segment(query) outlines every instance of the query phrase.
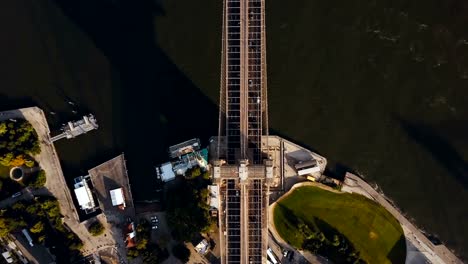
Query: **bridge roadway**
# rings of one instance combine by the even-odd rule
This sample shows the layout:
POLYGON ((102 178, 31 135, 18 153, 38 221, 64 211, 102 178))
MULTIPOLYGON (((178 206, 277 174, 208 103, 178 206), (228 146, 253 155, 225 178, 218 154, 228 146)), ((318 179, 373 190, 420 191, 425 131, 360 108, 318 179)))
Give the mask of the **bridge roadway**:
POLYGON ((217 156, 216 160, 223 161, 214 166, 215 181, 220 187, 220 207, 219 214, 221 263, 265 263, 268 239, 266 209, 268 205, 268 190, 270 182, 267 178, 267 171, 272 169, 264 165, 262 143, 262 137, 268 134, 266 84, 266 62, 265 39, 264 0, 224 0, 223 11, 223 30, 221 75, 219 135, 217 156))

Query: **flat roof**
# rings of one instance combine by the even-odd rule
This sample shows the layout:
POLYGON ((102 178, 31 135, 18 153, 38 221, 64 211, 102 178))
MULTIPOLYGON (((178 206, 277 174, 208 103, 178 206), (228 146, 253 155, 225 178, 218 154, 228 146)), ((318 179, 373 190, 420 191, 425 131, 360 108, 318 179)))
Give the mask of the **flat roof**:
POLYGON ((320 172, 320 167, 316 166, 318 167, 313 167, 311 168, 298 170, 298 175, 300 175, 300 176, 309 174, 313 173, 320 172))
POLYGON ((110 191, 110 192, 112 203, 113 206, 117 206, 120 205, 125 204, 123 192, 122 188, 117 188, 119 189, 114 189, 110 191))
POLYGON ((314 159, 306 161, 305 161, 295 164, 295 166, 296 170, 300 170, 300 169, 313 166, 317 166, 317 161, 314 159))
POLYGON ((175 174, 173 170, 172 164, 169 162, 162 164, 160 168, 161 168, 161 179, 164 183, 165 182, 175 179, 175 174))
POLYGON ((79 206, 80 204, 81 209, 90 209, 94 207, 94 203, 92 197, 90 197, 90 193, 88 191, 86 186, 84 186, 74 189, 75 194, 78 201, 79 206))
POLYGON ((218 200, 219 192, 219 186, 217 185, 208 185, 208 189, 210 193, 209 196, 209 205, 214 208, 219 209, 219 204, 218 200))
POLYGON ((94 189, 93 190, 96 194, 96 198, 98 199, 100 208, 107 217, 110 215, 124 215, 124 217, 135 217, 135 210, 133 202, 132 195, 127 172, 124 155, 122 154, 89 170, 88 169, 94 189), (124 210, 113 205, 110 191, 121 188, 123 192, 123 198, 125 202, 125 206, 124 210))

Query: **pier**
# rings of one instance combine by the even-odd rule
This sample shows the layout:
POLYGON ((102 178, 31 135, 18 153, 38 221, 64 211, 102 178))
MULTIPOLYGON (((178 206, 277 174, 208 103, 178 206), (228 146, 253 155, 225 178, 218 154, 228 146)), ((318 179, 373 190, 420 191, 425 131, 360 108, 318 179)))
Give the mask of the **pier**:
POLYGON ((80 135, 99 128, 98 127, 97 121, 93 115, 89 114, 89 115, 85 116, 84 115, 82 119, 75 121, 71 121, 69 122, 60 129, 64 132, 51 138, 51 142, 54 142, 61 139, 65 138, 69 139, 74 138, 80 135))

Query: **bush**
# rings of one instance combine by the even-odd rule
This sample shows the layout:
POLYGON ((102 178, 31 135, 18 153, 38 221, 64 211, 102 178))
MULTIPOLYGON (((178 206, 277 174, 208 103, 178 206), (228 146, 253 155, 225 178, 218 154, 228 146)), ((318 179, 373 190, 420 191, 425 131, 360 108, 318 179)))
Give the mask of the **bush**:
POLYGON ((0 164, 7 167, 21 166, 24 164, 30 166, 34 164, 33 160, 28 157, 40 153, 40 148, 37 133, 29 122, 25 120, 9 121, 0 122, 0 164))
POLYGON ((40 188, 44 187, 44 186, 46 182, 46 174, 44 170, 40 170, 35 176, 28 184, 31 187, 36 188, 40 188))
POLYGON ((89 226, 88 230, 90 234, 94 236, 98 236, 104 233, 105 229, 101 222, 100 221, 96 221, 89 226))
POLYGON ((190 254, 190 250, 183 244, 176 244, 172 249, 172 253, 173 255, 184 263, 187 263, 189 260, 190 254))
POLYGON ((40 221, 35 224, 35 225, 30 228, 30 232, 33 233, 42 233, 44 230, 44 223, 40 221))

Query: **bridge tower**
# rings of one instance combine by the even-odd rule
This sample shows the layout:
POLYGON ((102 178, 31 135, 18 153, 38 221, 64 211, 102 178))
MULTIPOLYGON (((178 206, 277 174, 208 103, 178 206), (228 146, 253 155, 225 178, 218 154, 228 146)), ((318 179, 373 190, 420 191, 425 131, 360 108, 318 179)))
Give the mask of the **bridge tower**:
POLYGON ((257 263, 261 264, 266 263, 266 252, 268 241, 268 216, 267 212, 268 202, 269 184, 273 176, 272 161, 265 155, 268 144, 267 140, 268 132, 268 119, 265 28, 265 0, 223 0, 223 20, 219 126, 217 147, 213 167, 213 175, 214 181, 220 188, 220 203, 219 214, 221 263, 257 263))

